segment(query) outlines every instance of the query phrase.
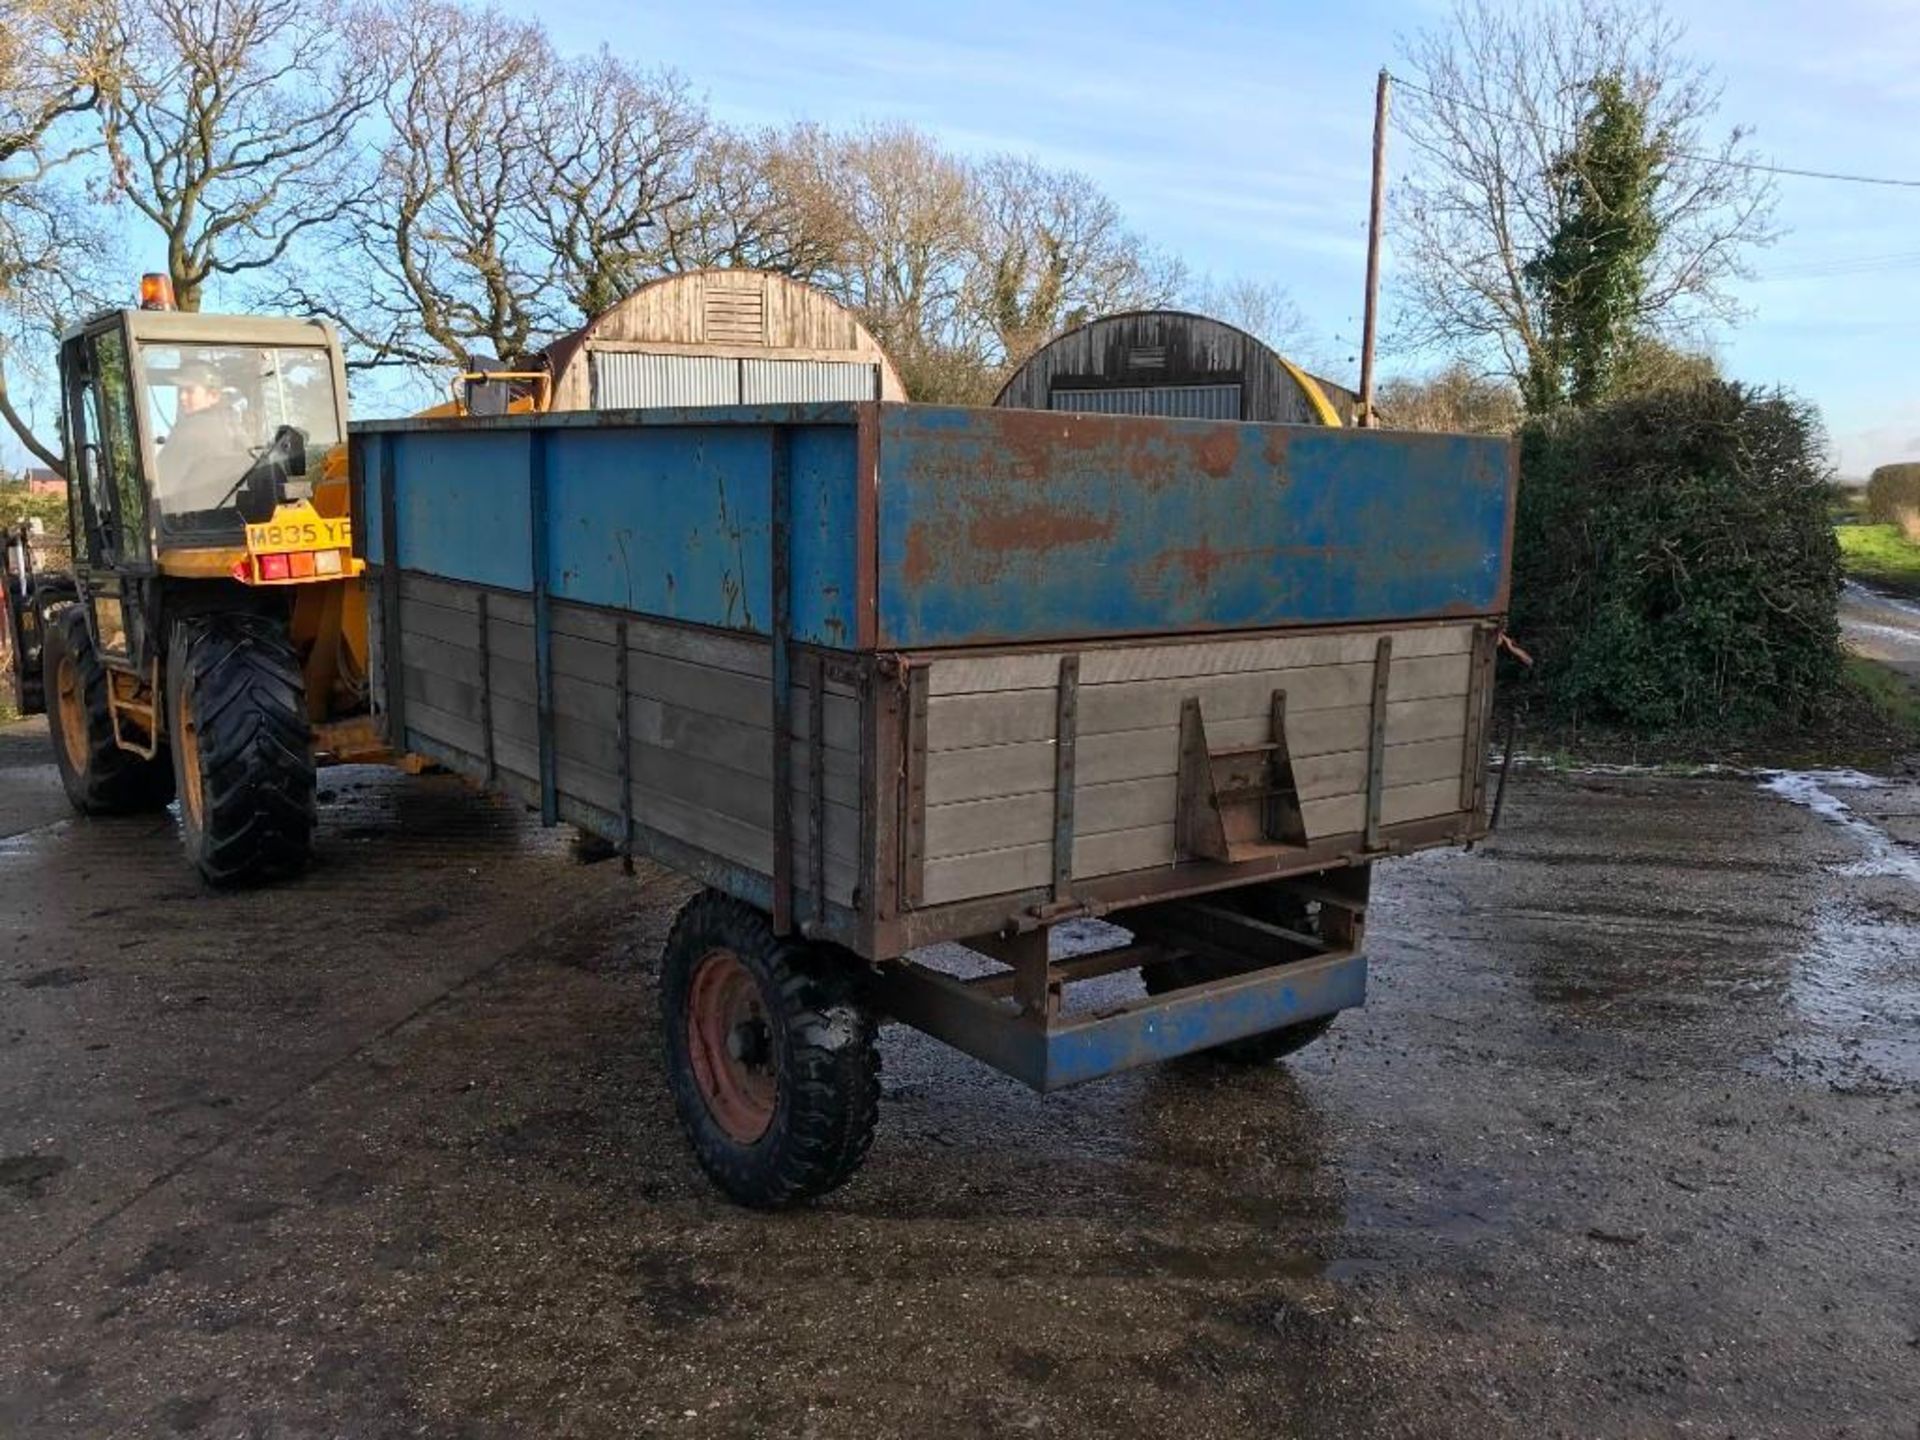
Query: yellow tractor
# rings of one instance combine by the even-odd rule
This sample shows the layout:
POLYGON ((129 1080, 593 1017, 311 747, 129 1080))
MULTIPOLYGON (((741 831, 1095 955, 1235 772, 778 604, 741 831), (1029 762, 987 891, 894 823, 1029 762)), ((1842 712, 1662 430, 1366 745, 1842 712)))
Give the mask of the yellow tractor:
POLYGON ((57 761, 68 797, 82 813, 120 813, 164 806, 177 794, 188 857, 210 883, 238 885, 293 872, 307 862, 315 820, 315 764, 386 757, 366 707, 367 635, 360 562, 353 555, 344 459, 346 385, 339 342, 329 326, 312 320, 183 314, 166 305, 164 279, 147 278, 143 308, 101 313, 62 337, 59 362, 75 573, 17 580, 9 601, 30 616, 35 634, 57 761))

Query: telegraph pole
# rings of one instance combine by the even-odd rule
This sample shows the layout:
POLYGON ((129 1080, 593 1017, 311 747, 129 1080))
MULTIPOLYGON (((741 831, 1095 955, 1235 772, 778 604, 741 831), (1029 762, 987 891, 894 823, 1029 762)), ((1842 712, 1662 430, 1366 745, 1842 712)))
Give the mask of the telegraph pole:
POLYGON ((1369 428, 1377 424, 1374 406, 1374 371, 1379 279, 1379 263, 1385 179, 1385 152, 1389 105, 1390 75, 1383 67, 1378 74, 1372 157, 1372 183, 1366 273, 1366 289, 1361 359, 1360 424, 1369 428))

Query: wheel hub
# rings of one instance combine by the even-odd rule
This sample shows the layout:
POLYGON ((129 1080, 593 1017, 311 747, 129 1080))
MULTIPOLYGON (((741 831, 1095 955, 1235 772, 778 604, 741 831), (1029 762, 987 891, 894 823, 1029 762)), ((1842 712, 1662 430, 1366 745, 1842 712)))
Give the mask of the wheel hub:
POLYGON ((183 811, 194 826, 203 825, 203 790, 197 728, 193 721, 191 702, 185 685, 179 688, 172 729, 172 741, 178 753, 179 794, 183 811))
POLYGON ((686 1026, 691 1065, 698 1088, 711 1116, 731 1140, 750 1146, 764 1135, 773 1121, 778 1087, 777 1061, 772 1032, 757 980, 732 950, 714 949, 703 956, 694 969, 688 991, 686 1026))
POLYGON ((76 769, 84 769, 88 756, 86 704, 78 669, 70 656, 61 654, 56 672, 57 712, 63 743, 68 759, 76 769))

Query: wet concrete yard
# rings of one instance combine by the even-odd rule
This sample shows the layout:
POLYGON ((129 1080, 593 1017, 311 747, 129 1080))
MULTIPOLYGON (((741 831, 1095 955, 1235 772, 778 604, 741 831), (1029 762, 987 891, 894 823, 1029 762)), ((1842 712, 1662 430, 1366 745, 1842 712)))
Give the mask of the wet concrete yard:
POLYGON ((1525 773, 1493 844, 1382 866, 1371 917, 1372 999, 1289 1066, 1248 1073, 1183 1063, 1042 1099, 915 1034, 886 1033, 881 1132, 865 1172, 812 1211, 771 1218, 730 1209, 706 1187, 676 1134, 656 1053, 653 957, 684 886, 663 872, 576 864, 563 837, 449 779, 350 769, 326 775, 319 865, 299 884, 237 896, 206 894, 181 861, 169 818, 87 823, 67 814, 40 725, 0 729, 0 1436, 1181 1435, 1920 1435, 1920 786, 1844 774, 1695 779, 1525 773))

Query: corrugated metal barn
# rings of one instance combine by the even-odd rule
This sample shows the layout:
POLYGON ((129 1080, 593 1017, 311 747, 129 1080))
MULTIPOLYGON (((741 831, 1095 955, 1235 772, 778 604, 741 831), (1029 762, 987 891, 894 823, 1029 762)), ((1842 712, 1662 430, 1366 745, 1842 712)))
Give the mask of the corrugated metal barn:
POLYGON ((774 273, 740 269, 712 269, 671 276, 641 288, 544 352, 553 376, 552 409, 572 410, 906 398, 900 379, 876 340, 845 307, 815 288, 774 273))
POLYGON ((1136 311, 1103 317, 1064 334, 1040 349, 1008 379, 994 403, 999 407, 1111 414, 1150 415, 1307 424, 1352 425, 1357 412, 1357 395, 1341 386, 1308 374, 1250 334, 1224 322, 1181 310, 1136 311))

